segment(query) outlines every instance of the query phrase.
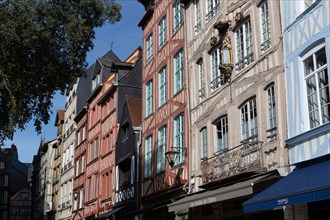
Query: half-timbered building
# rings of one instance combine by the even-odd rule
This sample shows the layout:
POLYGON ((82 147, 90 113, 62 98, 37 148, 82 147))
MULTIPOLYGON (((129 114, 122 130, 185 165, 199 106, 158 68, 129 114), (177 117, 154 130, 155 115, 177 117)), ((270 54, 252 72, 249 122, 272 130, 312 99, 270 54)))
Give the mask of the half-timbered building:
POLYGON ((155 0, 139 0, 145 8, 145 13, 139 24, 143 31, 143 38, 142 81, 142 141, 141 198, 142 208, 145 212, 144 215, 146 219, 169 219, 172 214, 168 212, 167 206, 171 201, 176 200, 178 196, 184 194, 187 184, 189 169, 189 159, 187 156, 189 152, 189 114, 187 106, 188 98, 187 73, 184 60, 186 56, 186 52, 184 46, 184 24, 183 9, 180 1, 176 0, 167 1, 155 0), (169 156, 175 156, 167 161, 165 154, 169 156))

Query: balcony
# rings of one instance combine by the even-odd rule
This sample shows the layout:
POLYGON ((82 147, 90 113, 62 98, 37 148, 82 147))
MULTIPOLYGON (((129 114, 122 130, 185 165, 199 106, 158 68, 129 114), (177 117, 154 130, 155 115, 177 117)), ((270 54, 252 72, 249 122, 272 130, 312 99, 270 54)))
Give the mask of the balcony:
POLYGON ((206 184, 215 181, 223 179, 243 173, 249 172, 263 171, 267 169, 263 165, 261 143, 257 142, 256 144, 250 143, 244 144, 236 147, 227 151, 223 151, 213 157, 201 162, 202 178, 203 184, 206 184))
POLYGON ((119 203, 133 198, 134 196, 134 185, 128 184, 130 185, 123 187, 125 186, 121 186, 119 190, 117 192, 116 190, 115 197, 115 203, 119 203))

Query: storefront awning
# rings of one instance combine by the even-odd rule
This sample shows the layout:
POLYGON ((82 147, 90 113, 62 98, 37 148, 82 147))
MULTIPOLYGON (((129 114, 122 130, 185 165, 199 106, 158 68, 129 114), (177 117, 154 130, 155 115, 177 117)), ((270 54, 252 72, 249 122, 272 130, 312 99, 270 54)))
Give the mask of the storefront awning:
POLYGON ((243 204, 244 212, 252 212, 259 211, 276 208, 288 205, 300 204, 317 201, 328 199, 330 199, 330 159, 322 162, 307 166, 297 167, 294 171, 284 178, 274 184, 270 187, 263 191, 244 203, 243 204))
POLYGON ((97 217, 94 219, 101 220, 109 219, 109 217, 125 207, 126 206, 122 206, 120 207, 116 207, 111 210, 111 211, 104 213, 101 214, 97 217))
POLYGON ((253 193, 253 185, 260 180, 270 175, 268 174, 266 175, 261 175, 248 180, 243 181, 235 183, 234 184, 219 188, 214 190, 204 191, 189 195, 184 198, 173 203, 168 205, 169 209, 169 212, 179 211, 180 210, 204 205, 217 202, 226 200, 243 196, 249 195, 253 193))

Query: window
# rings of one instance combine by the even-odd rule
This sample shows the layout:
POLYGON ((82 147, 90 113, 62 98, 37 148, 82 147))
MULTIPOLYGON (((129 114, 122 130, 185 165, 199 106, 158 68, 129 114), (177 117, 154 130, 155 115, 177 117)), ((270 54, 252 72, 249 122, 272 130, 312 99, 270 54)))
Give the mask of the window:
POLYGON ((174 119, 174 149, 178 151, 179 153, 175 161, 175 165, 182 163, 185 161, 184 142, 184 115, 183 113, 179 115, 174 119))
POLYGON ((90 143, 89 156, 89 162, 90 162, 97 158, 98 156, 99 140, 97 137, 95 140, 90 143))
POLYGON ((146 41, 147 48, 146 49, 146 62, 148 63, 152 60, 153 56, 153 36, 151 35, 150 34, 146 41))
POLYGON ((199 95, 200 99, 204 99, 205 97, 205 81, 204 64, 202 59, 198 61, 197 66, 198 64, 199 80, 199 95))
POLYGON ((82 128, 82 140, 83 142, 86 138, 86 128, 85 124, 82 128))
POLYGON ((81 159, 81 173, 85 172, 84 171, 85 161, 85 155, 83 155, 81 159))
POLYGON ((184 81, 184 75, 183 70, 184 72, 183 54, 183 49, 180 50, 180 51, 175 54, 174 59, 174 94, 178 93, 183 87, 184 81))
POLYGON ((208 153, 207 138, 207 129, 206 127, 204 128, 200 131, 201 143, 201 159, 203 160, 207 158, 208 157, 208 153))
POLYGON ((165 67, 161 69, 158 74, 158 87, 159 92, 158 97, 159 95, 158 104, 159 106, 163 105, 166 102, 167 98, 167 80, 166 71, 166 67, 165 67))
POLYGON ((225 83, 225 79, 224 74, 221 74, 219 67, 219 66, 221 63, 221 52, 220 48, 215 49, 210 55, 211 67, 212 74, 211 75, 211 89, 214 90, 218 88, 225 83))
POLYGON ((98 183, 98 174, 95 174, 94 177, 94 198, 98 198, 98 186, 99 188, 98 183))
POLYGON ((249 141, 256 142, 258 139, 257 117, 256 99, 252 99, 248 101, 241 107, 241 128, 242 142, 249 141))
POLYGON ((153 83, 151 79, 146 85, 146 116, 149 116, 153 111, 153 83))
POLYGON ((144 177, 147 178, 151 177, 152 165, 152 136, 150 136, 146 138, 145 143, 145 153, 144 170, 144 177))
POLYGON ((157 158, 157 173, 159 173, 165 170, 165 160, 166 142, 166 126, 162 126, 158 131, 158 141, 157 158))
POLYGON ((271 44, 271 40, 270 25, 269 18, 268 3, 269 2, 265 1, 260 5, 261 23, 262 33, 261 31, 262 36, 261 51, 265 51, 270 48, 271 44))
POLYGON ((220 8, 220 4, 219 0, 207 0, 207 4, 206 17, 206 21, 208 21, 212 19, 218 12, 220 8))
POLYGON ((75 169, 76 175, 74 176, 78 176, 80 174, 79 171, 80 166, 79 165, 79 159, 77 159, 76 162, 76 171, 75 169))
POLYGON ((77 133, 77 146, 79 146, 81 142, 81 134, 80 129, 77 133))
POLYGON ((80 190, 79 199, 79 209, 83 208, 82 207, 83 201, 83 195, 84 197, 83 191, 84 193, 83 189, 80 190))
POLYGON ((325 48, 323 44, 313 49, 307 54, 303 57, 303 61, 304 75, 306 84, 307 98, 309 117, 310 129, 326 123, 330 121, 330 105, 329 82, 327 64, 327 57, 325 48))
POLYGON ((92 92, 101 82, 101 78, 100 71, 92 80, 92 92))
POLYGON ((180 3, 180 2, 181 1, 177 0, 176 1, 174 4, 173 8, 173 12, 174 18, 173 16, 174 23, 173 28, 174 26, 173 32, 176 33, 182 25, 183 23, 183 14, 182 9, 180 3))
POLYGON ((200 32, 201 28, 201 16, 200 12, 201 14, 200 9, 200 0, 195 0, 195 31, 196 33, 200 32))
POLYGON ((159 37, 158 42, 158 49, 160 49, 165 45, 166 41, 166 16, 164 16, 160 21, 158 24, 159 37))
POLYGON ((87 193, 87 199, 85 200, 89 201, 92 197, 91 196, 92 190, 91 192, 92 188, 91 189, 92 185, 92 180, 90 176, 87 180, 87 188, 88 186, 87 190, 88 188, 87 193))
POLYGON ((0 169, 4 169, 5 167, 5 162, 0 162, 0 169))
POLYGON ((252 39, 251 24, 250 20, 246 20, 237 30, 235 33, 236 37, 236 44, 237 48, 236 55, 237 57, 236 70, 241 70, 246 66, 253 62, 254 59, 253 54, 253 46, 252 39))
POLYGON ((227 116, 224 116, 217 120, 214 124, 215 124, 216 132, 216 153, 221 153, 225 152, 228 148, 228 120, 227 116))
POLYGON ((267 96, 267 137, 268 141, 275 140, 277 136, 276 114, 275 95, 274 85, 270 85, 266 90, 267 96))

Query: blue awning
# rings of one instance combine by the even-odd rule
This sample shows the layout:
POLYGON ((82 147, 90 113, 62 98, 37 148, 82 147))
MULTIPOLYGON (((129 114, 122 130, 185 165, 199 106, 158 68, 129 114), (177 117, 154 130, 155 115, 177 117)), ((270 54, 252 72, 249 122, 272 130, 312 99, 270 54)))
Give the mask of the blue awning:
POLYGON ((322 162, 307 166, 301 167, 297 167, 294 171, 265 190, 255 196, 249 200, 243 203, 243 208, 245 213, 259 211, 276 208, 289 205, 301 204, 306 203, 328 199, 330 199, 330 159, 322 162))

